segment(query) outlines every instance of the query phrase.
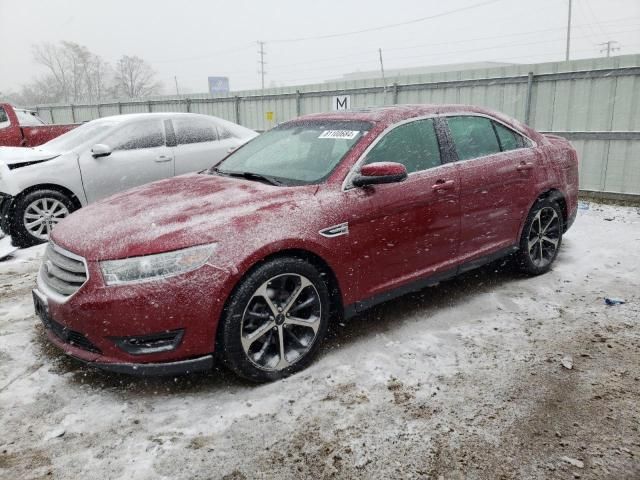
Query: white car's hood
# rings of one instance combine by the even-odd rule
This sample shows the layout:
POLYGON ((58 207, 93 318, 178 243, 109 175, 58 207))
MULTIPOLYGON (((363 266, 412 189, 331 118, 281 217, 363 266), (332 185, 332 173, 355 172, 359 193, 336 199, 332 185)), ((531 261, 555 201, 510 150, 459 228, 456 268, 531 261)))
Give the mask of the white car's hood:
POLYGON ((61 153, 49 151, 38 147, 31 148, 21 147, 0 147, 0 162, 10 165, 25 163, 36 162, 48 160, 58 157, 61 153))

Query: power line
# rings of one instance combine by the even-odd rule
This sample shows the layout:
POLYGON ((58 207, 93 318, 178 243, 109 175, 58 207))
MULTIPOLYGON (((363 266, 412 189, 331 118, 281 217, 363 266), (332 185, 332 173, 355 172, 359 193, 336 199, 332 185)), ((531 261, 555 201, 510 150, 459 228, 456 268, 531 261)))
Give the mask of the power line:
POLYGON ((607 37, 607 34, 604 29, 599 22, 598 23, 597 17, 594 12, 589 1, 585 0, 584 2, 586 5, 590 15, 595 24, 598 28, 603 36, 607 37))
MULTIPOLYGON (((469 39, 438 42, 431 42, 409 46, 385 48, 385 52, 393 51, 414 49, 419 48, 468 43, 481 41, 530 35, 555 31, 564 31, 566 26, 561 27, 557 27, 524 32, 519 32, 510 34, 471 38, 469 39)), ((363 55, 370 54, 372 50, 361 50, 345 55, 328 57, 302 62, 296 62, 295 66, 311 64, 317 64, 323 62, 331 62, 337 59, 353 58, 363 55)), ((605 23, 611 23, 632 20, 640 17, 628 17, 628 18, 613 20, 605 23)), ((276 68, 281 66, 288 67, 292 64, 271 64, 272 68, 276 68)), ((634 26, 638 24, 622 25, 620 27, 629 26, 634 26)), ((575 25, 577 27, 585 26, 587 24, 575 25)))
POLYGON ((210 58, 217 55, 221 55, 225 54, 234 53, 253 47, 254 43, 251 43, 240 46, 234 47, 230 49, 221 50, 207 53, 202 55, 191 57, 185 57, 177 59, 154 60, 150 60, 150 63, 176 63, 188 61, 200 60, 210 58))
POLYGON ((390 24, 359 30, 347 32, 321 35, 295 38, 274 40, 270 40, 270 43, 284 43, 333 38, 355 35, 365 33, 387 29, 394 28, 401 26, 418 23, 468 10, 477 8, 494 3, 496 3, 503 0, 490 0, 486 1, 436 14, 402 22, 390 24))
MULTIPOLYGON (((487 46, 470 49, 469 48, 439 52, 435 52, 412 55, 392 56, 386 55, 387 67, 390 60, 393 62, 401 60, 420 58, 440 57, 455 54, 461 54, 492 50, 526 46, 556 43, 562 40, 562 38, 545 38, 547 39, 526 42, 503 44, 487 46)), ((330 65, 319 66, 310 68, 305 68, 306 71, 317 70, 324 70, 337 67, 350 66, 355 66, 368 64, 372 66, 377 59, 373 56, 373 51, 370 50, 366 52, 371 55, 369 59, 360 61, 343 62, 330 65)), ((296 72, 300 71, 299 64, 287 64, 277 70, 278 73, 296 72)), ((586 38, 586 35, 574 35, 573 38, 586 38)), ((385 49, 386 52, 394 49, 385 49)))

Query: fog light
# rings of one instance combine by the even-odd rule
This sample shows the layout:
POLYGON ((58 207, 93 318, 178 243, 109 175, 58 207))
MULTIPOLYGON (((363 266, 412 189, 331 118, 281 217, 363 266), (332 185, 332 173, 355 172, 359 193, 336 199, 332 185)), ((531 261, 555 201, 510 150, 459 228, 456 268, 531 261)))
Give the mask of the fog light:
POLYGON ((119 348, 132 355, 138 355, 155 353, 169 351, 175 349, 180 343, 184 333, 184 329, 157 333, 141 336, 111 338, 119 348))

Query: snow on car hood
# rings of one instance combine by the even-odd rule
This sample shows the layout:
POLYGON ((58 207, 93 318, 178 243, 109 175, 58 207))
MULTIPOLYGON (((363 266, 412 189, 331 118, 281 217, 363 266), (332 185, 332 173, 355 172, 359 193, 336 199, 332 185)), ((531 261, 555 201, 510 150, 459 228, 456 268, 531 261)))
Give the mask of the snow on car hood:
POLYGON ((175 250, 191 246, 231 239, 235 242, 242 243, 242 235, 249 235, 253 238, 257 229, 264 225, 273 231, 273 220, 282 223, 282 216, 299 209, 300 203, 313 197, 317 186, 289 187, 278 187, 244 179, 202 174, 190 174, 149 184, 118 194, 79 210, 60 223, 52 233, 52 240, 60 246, 89 260, 117 259, 175 250), (270 218, 275 215, 279 220, 270 218))
POLYGON ((36 147, 29 148, 25 147, 0 147, 0 162, 10 165, 22 163, 35 162, 49 160, 58 157, 61 153, 49 151, 36 147))

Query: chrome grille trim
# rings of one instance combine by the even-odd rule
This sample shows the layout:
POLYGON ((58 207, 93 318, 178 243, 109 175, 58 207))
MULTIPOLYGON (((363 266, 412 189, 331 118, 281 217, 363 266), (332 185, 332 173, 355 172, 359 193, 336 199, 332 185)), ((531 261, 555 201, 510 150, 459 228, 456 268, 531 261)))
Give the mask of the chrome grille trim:
POLYGON ((56 245, 50 241, 47 246, 44 253, 41 266, 38 274, 37 283, 38 287, 44 295, 58 303, 64 303, 84 285, 89 277, 87 265, 85 259, 56 245))

